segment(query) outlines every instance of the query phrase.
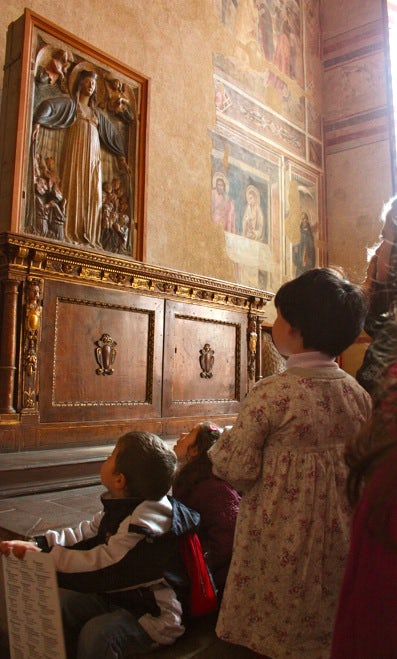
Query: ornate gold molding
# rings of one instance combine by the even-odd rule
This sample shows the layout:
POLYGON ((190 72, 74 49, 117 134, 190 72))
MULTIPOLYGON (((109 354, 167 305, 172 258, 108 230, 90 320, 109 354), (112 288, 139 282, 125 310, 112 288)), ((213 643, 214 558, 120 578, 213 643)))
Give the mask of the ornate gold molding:
POLYGON ((17 266, 32 275, 70 280, 77 283, 100 284, 118 289, 138 291, 155 294, 161 292, 166 297, 181 300, 205 302, 231 308, 246 309, 261 314, 267 304, 273 297, 272 293, 198 275, 163 268, 136 261, 128 257, 122 258, 106 253, 102 253, 49 241, 34 237, 8 233, 0 235, 0 262, 8 267, 17 266))

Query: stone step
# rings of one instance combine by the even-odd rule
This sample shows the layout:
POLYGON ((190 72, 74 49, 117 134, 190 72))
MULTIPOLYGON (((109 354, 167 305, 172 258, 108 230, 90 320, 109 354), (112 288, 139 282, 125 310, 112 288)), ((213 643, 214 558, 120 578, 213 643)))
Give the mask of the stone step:
MULTIPOLYGON (((99 474, 101 464, 112 451, 115 444, 87 446, 45 450, 27 451, 0 454, 0 499, 10 497, 56 491, 101 484, 99 474)), ((171 448, 175 445, 176 438, 164 440, 171 448)))
POLYGON ((0 498, 11 497, 80 487, 99 484, 100 480, 99 473, 101 464, 113 449, 113 445, 103 445, 99 446, 66 448, 51 450, 42 450, 0 454, 0 498))

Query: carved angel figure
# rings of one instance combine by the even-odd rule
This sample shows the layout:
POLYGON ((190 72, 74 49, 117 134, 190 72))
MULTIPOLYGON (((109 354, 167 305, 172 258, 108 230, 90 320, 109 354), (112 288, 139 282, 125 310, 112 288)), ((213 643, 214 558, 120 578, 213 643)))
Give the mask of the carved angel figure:
POLYGON ((135 110, 127 93, 125 84, 121 82, 118 78, 104 80, 107 92, 107 100, 104 105, 109 113, 112 114, 118 115, 120 119, 126 123, 130 123, 134 120, 135 114, 135 110))

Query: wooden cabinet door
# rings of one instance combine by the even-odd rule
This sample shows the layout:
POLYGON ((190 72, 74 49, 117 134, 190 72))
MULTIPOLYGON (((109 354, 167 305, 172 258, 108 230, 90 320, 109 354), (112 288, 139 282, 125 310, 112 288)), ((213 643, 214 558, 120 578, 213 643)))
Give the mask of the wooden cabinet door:
POLYGON ((161 378, 164 316, 164 300, 138 294, 72 284, 47 281, 44 294, 42 331, 39 366, 40 390, 39 404, 41 421, 47 422, 120 420, 157 418, 161 416, 161 378))
POLYGON ((247 314, 207 306, 167 301, 165 316, 163 381, 163 398, 162 411, 163 417, 200 416, 204 418, 225 414, 236 414, 241 400, 247 389, 247 314))

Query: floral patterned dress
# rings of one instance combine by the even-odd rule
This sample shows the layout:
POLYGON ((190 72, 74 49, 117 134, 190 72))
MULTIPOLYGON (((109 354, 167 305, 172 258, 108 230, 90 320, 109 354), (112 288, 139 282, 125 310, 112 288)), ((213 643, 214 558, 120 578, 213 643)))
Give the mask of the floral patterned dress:
POLYGON ((334 618, 349 542, 351 515, 345 495, 346 469, 343 456, 345 444, 370 416, 371 402, 369 395, 330 358, 315 352, 290 356, 286 371, 258 382, 245 399, 234 427, 224 432, 209 453, 216 474, 243 492, 237 523, 232 560, 217 625, 217 636, 229 642, 243 645, 273 658, 313 659, 329 657, 334 618))

